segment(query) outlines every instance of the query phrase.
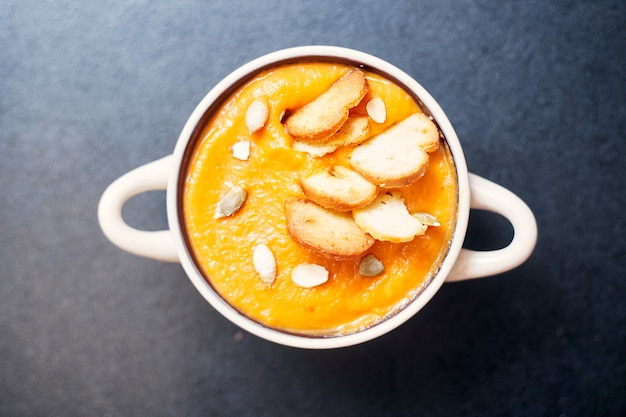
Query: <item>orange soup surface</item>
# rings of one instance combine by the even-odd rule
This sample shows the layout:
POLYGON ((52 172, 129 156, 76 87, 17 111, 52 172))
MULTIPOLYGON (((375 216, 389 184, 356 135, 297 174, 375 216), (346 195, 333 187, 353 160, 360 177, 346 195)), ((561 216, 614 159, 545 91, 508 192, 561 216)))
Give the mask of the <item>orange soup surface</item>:
MULTIPOLYGON (((232 94, 209 120, 196 144, 187 169, 183 194, 184 226, 193 255, 205 278, 220 296, 243 314, 265 326, 300 334, 329 336, 353 333, 371 326, 391 316, 414 298, 436 273, 447 252, 454 229, 457 207, 457 184, 455 166, 444 140, 438 150, 429 154, 428 170, 420 179, 407 187, 399 188, 409 212, 426 212, 435 215, 441 226, 428 228, 425 234, 404 243, 378 241, 368 250, 384 264, 384 273, 373 278, 359 275, 360 258, 336 260, 317 255, 297 244, 287 233, 284 204, 291 197, 305 198, 298 179, 302 175, 332 165, 350 166, 349 159, 353 147, 347 145, 319 158, 293 149, 293 138, 284 130, 283 116, 315 99, 352 68, 346 65, 316 62, 283 65, 260 73, 232 94), (303 263, 315 263, 329 270, 329 281, 312 288, 299 287, 291 279, 292 269, 303 263), (259 278, 252 261, 254 248, 261 243, 266 244, 275 256, 277 269, 275 281, 269 286, 259 278), (240 186, 247 190, 247 197, 242 207, 232 216, 214 219, 215 208, 223 195, 233 186, 240 186), (270 114, 263 128, 250 135, 245 122, 246 110, 258 98, 266 99, 270 114), (250 155, 244 161, 233 157, 233 145, 241 141, 250 142, 250 155)), ((351 112, 367 115, 365 104, 374 97, 381 97, 386 107, 386 120, 380 124, 370 120, 370 136, 374 136, 421 109, 412 97, 402 88, 377 73, 366 72, 369 93, 351 112)))

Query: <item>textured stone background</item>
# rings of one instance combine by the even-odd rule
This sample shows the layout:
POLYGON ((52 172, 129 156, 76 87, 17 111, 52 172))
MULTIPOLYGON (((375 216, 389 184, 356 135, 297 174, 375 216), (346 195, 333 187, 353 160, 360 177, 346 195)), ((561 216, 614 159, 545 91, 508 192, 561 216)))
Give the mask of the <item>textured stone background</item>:
MULTIPOLYGON (((626 82, 626 3, 619 1, 352 1, 281 2, 277 1, 103 1, 98 2, 7 0, 0 9, 0 411, 2 416, 451 416, 455 415, 570 416, 623 415, 626 411, 626 261, 625 228, 626 82), (180 266, 139 258, 119 250, 104 238, 96 222, 97 201, 107 185, 128 170, 172 152, 178 134, 193 108, 217 81, 249 60, 280 48, 310 44, 330 44, 355 48, 383 57, 412 75, 441 102, 462 141, 470 170, 512 189, 535 210, 540 236, 534 256, 519 268, 496 277, 445 285, 426 308, 401 328, 373 342, 335 351, 304 351, 275 345, 240 331, 210 307, 194 289, 180 266)), ((164 192, 151 192, 130 200, 123 213, 132 225, 152 229, 166 228, 164 192)), ((473 212, 467 246, 486 249, 507 243, 511 232, 500 218, 473 212)))

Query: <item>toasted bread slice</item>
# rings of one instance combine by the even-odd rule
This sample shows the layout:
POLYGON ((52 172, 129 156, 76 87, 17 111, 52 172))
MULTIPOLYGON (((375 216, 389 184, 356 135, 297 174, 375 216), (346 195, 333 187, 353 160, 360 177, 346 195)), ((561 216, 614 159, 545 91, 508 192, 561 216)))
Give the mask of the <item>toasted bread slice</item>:
POLYGON ((356 223, 362 230, 378 240, 394 242, 395 243, 412 241, 418 235, 426 233, 427 227, 410 214, 399 191, 388 191, 382 193, 369 205, 363 208, 353 210, 352 214, 356 223))
POLYGON ((422 149, 428 153, 434 152, 439 149, 440 141, 439 132, 436 125, 429 117, 422 113, 414 113, 398 124, 400 129, 401 129, 408 135, 414 135, 417 142, 422 149))
POLYGON ((287 118, 284 125, 287 132, 296 138, 305 141, 314 142, 323 141, 341 128, 348 118, 349 110, 360 102, 368 90, 367 83, 364 72, 355 68, 336 81, 323 93, 311 102, 298 109, 287 118))
POLYGON ((358 173, 348 168, 341 166, 332 166, 323 171, 319 172, 308 177, 301 178, 300 182, 303 190, 309 199, 326 208, 338 211, 347 211, 357 208, 363 207, 370 203, 376 198, 378 189, 375 185, 366 180, 358 173))
POLYGON ((293 145, 294 150, 307 153, 314 157, 320 157, 332 152, 341 147, 357 144, 365 140, 369 132, 369 122, 367 116, 352 115, 354 116, 349 116, 347 120, 338 131, 331 135, 328 141, 312 143, 300 140, 294 140, 293 145))
POLYGON ((374 239, 365 233, 358 227, 350 214, 328 210, 312 202, 293 198, 285 201, 285 209, 288 233, 296 242, 308 250, 325 257, 336 259, 342 259, 362 256, 374 243, 374 239))
POLYGON ((428 167, 428 157, 426 149, 432 150, 439 146, 439 138, 437 129, 433 122, 421 113, 416 113, 401 121, 379 134, 362 143, 354 149, 350 161, 352 167, 370 181, 384 188, 394 188, 407 186, 422 177, 428 167))

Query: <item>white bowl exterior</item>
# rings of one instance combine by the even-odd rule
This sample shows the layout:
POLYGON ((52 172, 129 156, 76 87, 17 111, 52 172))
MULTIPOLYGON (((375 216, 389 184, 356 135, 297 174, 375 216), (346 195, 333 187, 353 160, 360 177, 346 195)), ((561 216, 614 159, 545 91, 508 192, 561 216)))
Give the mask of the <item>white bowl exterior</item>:
POLYGON ((245 330, 267 340, 288 346, 312 349, 324 349, 345 347, 369 341, 387 333, 401 325, 416 314, 437 292, 450 272, 461 250, 468 224, 470 204, 468 172, 464 155, 457 136, 447 117, 437 102, 420 84, 407 74, 388 62, 366 53, 346 48, 333 46, 303 46, 277 51, 260 57, 238 68, 220 82, 203 98, 189 118, 180 135, 173 154, 172 171, 169 178, 167 192, 167 205, 168 223, 178 251, 183 268, 196 288, 210 304, 224 316, 245 330), (393 76, 416 94, 435 119, 446 138, 455 163, 458 181, 458 206, 457 221, 452 241, 448 252, 438 272, 427 286, 405 307, 396 314, 365 330, 348 335, 324 337, 291 334, 267 327, 247 317, 231 306, 213 290, 195 264, 184 242, 183 232, 180 227, 178 207, 178 188, 181 172, 181 166, 187 145, 196 127, 212 103, 220 98, 222 94, 245 77, 261 68, 287 60, 310 57, 326 57, 352 61, 393 76))

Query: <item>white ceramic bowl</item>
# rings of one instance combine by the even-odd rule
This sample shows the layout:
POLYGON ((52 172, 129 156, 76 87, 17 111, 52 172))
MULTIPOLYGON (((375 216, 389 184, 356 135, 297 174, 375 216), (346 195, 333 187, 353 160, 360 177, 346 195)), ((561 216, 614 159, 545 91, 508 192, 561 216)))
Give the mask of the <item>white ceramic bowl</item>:
POLYGON ((327 46, 304 46, 277 51, 258 58, 235 70, 212 89, 198 105, 187 121, 176 144, 173 154, 135 169, 116 180, 103 193, 98 209, 98 218, 104 234, 120 248, 137 255, 172 262, 180 262, 193 284, 206 300, 225 317, 249 332, 270 341, 289 346, 314 349, 339 348, 364 342, 379 337, 394 329, 415 315, 434 295, 444 282, 493 275, 512 269, 524 262, 531 254, 536 243, 537 233, 535 218, 526 204, 510 191, 492 182, 468 172, 461 144, 445 113, 431 95, 413 78, 390 63, 369 54, 346 48, 327 46), (357 333, 342 336, 324 337, 296 335, 270 328, 250 319, 232 307, 211 288, 194 262, 186 245, 181 224, 181 193, 185 170, 186 154, 198 129, 221 99, 260 71, 269 67, 290 62, 321 60, 346 63, 372 70, 392 79, 418 97, 426 112, 434 118, 445 137, 455 162, 458 180, 458 214, 453 237, 448 253, 431 282, 401 311, 373 326, 357 333), (467 228, 470 208, 489 210, 505 217, 513 224, 514 238, 507 247, 498 250, 476 252, 462 248, 467 228), (121 216, 123 204, 133 196, 151 190, 167 190, 167 211, 169 230, 151 232, 134 229, 125 223, 121 216))

